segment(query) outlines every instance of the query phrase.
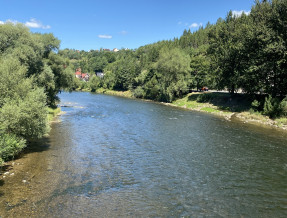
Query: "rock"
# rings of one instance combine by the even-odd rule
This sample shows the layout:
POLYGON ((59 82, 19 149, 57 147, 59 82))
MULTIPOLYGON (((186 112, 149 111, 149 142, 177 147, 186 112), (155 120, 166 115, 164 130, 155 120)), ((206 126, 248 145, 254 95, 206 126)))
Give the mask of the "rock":
POLYGON ((14 173, 11 173, 10 176, 14 176, 14 173))
POLYGON ((3 176, 3 179, 7 177, 5 176, 3 176))
POLYGON ((22 180, 23 183, 27 183, 27 180, 22 180))
POLYGON ((4 175, 8 175, 9 173, 10 172, 5 172, 4 175))

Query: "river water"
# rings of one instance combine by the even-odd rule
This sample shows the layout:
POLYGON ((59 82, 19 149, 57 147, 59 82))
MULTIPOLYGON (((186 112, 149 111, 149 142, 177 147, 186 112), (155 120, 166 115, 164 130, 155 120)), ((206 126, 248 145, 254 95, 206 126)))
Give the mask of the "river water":
POLYGON ((10 163, 9 173, 0 182, 0 216, 5 217, 168 217, 287 217, 287 136, 285 132, 227 120, 203 113, 184 110, 150 102, 88 93, 75 92, 60 94, 62 110, 66 113, 60 117, 61 122, 54 123, 49 137, 35 143, 18 159, 10 163))

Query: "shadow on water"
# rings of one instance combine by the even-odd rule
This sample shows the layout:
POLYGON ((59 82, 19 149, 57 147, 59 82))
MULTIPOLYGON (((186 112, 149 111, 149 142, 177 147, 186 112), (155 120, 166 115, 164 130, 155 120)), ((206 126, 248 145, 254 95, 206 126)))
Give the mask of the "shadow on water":
MULTIPOLYGON (((42 152, 49 150, 50 146, 50 142, 51 142, 49 138, 47 137, 42 137, 44 138, 29 141, 27 146, 25 150, 24 150, 22 155, 29 154, 29 153, 42 152)), ((17 158, 19 158, 22 156, 20 155, 21 156, 17 158)))

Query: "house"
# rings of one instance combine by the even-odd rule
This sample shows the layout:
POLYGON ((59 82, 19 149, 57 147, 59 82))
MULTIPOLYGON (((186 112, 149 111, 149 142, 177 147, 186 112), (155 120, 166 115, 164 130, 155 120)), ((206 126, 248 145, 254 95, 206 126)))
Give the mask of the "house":
POLYGON ((80 71, 76 71, 75 76, 77 77, 75 78, 81 79, 82 77, 82 73, 80 71))
POLYGON ((90 76, 87 72, 86 75, 84 72, 81 76, 81 78, 82 80, 87 82, 88 81, 89 81, 90 76))
POLYGON ((102 78, 104 77, 104 73, 102 72, 96 72, 96 76, 102 78))
POLYGON ((113 52, 118 52, 120 50, 116 48, 115 49, 114 47, 113 52))
POLYGON ((78 68, 77 70, 76 68, 75 77, 83 81, 88 81, 90 77, 91 76, 87 73, 83 73, 81 72, 81 68, 78 68))

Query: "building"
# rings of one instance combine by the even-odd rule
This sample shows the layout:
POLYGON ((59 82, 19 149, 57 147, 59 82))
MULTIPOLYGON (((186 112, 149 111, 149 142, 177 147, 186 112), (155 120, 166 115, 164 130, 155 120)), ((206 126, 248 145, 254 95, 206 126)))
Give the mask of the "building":
POLYGON ((104 73, 102 72, 96 72, 96 76, 102 78, 104 77, 104 73))
POLYGON ((81 68, 78 68, 77 70, 76 68, 75 77, 83 81, 88 81, 90 77, 91 76, 87 73, 83 73, 81 72, 81 68))

